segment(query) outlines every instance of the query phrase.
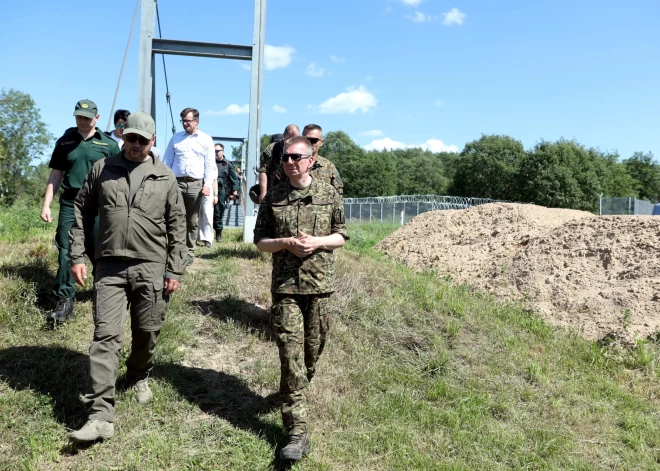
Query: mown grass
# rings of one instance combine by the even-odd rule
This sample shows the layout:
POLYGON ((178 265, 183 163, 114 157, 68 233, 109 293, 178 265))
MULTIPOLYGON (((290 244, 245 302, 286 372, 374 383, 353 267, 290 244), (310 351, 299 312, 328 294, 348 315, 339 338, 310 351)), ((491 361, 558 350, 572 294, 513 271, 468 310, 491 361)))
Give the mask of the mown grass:
MULTIPOLYGON (((501 303, 464 285, 443 281, 430 272, 415 273, 376 254, 372 247, 396 227, 350 226, 351 242, 338 255, 333 332, 310 390, 313 453, 292 468, 304 470, 434 470, 517 469, 544 470, 657 469, 660 465, 660 406, 658 382, 658 347, 650 341, 640 342, 636 347, 588 342, 577 335, 549 326, 517 305, 501 303)), ((202 251, 170 305, 167 322, 159 341, 153 384, 155 402, 140 408, 131 389, 119 386, 115 439, 80 448, 68 445, 67 432, 85 422, 85 413, 77 397, 85 388, 88 346, 92 335, 90 286, 79 292, 75 319, 55 331, 46 329, 40 309, 55 267, 52 226, 31 227, 33 214, 24 210, 13 227, 0 241, 0 469, 287 469, 276 456, 285 439, 278 410, 279 359, 268 326, 269 258, 241 242, 239 231, 226 231, 226 242, 202 251)), ((121 376, 129 350, 129 340, 121 353, 121 376)))

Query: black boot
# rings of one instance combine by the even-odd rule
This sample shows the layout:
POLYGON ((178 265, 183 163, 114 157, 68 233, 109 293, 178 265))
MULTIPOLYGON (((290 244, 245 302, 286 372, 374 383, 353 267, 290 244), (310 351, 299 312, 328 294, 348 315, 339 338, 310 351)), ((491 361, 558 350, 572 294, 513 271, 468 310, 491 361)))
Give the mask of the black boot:
POLYGON ((55 310, 48 314, 47 319, 48 321, 56 323, 62 323, 73 317, 73 299, 66 297, 60 297, 57 303, 55 310))
POLYGON ((309 454, 311 447, 311 443, 306 432, 299 435, 293 435, 289 437, 289 443, 281 450, 280 455, 282 459, 294 461, 301 459, 303 455, 309 454))
POLYGON ((215 240, 217 242, 222 242, 222 231, 216 231, 215 240))

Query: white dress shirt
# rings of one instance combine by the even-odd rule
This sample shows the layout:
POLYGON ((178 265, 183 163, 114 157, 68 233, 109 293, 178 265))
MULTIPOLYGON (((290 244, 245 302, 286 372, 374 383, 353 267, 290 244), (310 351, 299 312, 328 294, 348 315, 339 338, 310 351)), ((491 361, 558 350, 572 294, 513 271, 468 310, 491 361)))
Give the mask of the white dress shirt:
POLYGON ((167 147, 163 156, 163 162, 172 170, 176 177, 190 177, 196 179, 204 179, 204 186, 211 188, 213 181, 217 179, 217 168, 215 162, 214 143, 211 136, 199 130, 191 135, 184 131, 176 133, 171 139, 167 147))

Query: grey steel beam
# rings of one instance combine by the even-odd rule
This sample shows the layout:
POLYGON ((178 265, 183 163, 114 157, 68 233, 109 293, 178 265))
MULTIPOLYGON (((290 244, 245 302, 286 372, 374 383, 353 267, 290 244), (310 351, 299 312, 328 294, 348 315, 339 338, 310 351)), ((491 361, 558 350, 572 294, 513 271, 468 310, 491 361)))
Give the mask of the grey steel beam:
POLYGON ((188 41, 154 38, 152 42, 152 46, 153 52, 158 54, 181 55, 242 60, 252 60, 252 46, 246 46, 188 41))
POLYGON ((140 31, 140 39, 139 60, 138 79, 137 102, 136 111, 141 111, 148 112, 152 111, 152 88, 153 72, 154 68, 153 64, 152 45, 155 29, 156 5, 156 0, 142 0, 140 31))
POLYGON ((234 142, 238 142, 243 143, 245 139, 245 138, 224 137, 222 137, 212 136, 213 141, 217 141, 234 142))
MULTIPOLYGON (((259 164, 261 113, 261 97, 262 89, 266 7, 266 0, 254 0, 254 21, 252 55, 251 82, 250 97, 247 160, 243 169, 246 177, 246 185, 248 190, 255 182, 255 172, 259 164)), ((256 222, 256 216, 252 216, 256 208, 254 204, 249 198, 245 198, 246 206, 243 238, 244 242, 253 242, 253 232, 256 222)))

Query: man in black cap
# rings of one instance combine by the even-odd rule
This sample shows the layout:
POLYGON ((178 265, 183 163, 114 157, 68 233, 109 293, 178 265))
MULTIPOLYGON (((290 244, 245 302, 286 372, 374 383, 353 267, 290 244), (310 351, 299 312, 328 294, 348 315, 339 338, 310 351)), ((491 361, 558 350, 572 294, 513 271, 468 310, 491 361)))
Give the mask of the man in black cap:
MULTIPOLYGON (((47 319, 52 322, 65 322, 73 313, 73 298, 75 294, 75 284, 70 271, 69 246, 69 233, 74 221, 74 200, 86 176, 95 162, 103 158, 119 153, 119 148, 116 142, 107 136, 95 125, 100 116, 96 105, 92 100, 80 100, 76 105, 74 111, 76 126, 69 129, 57 141, 49 165, 52 170, 48 179, 40 217, 45 222, 52 222, 50 204, 61 185, 63 191, 60 197, 60 206, 55 241, 58 251, 58 268, 52 291, 57 304, 55 310, 48 314, 47 319)), ((95 234, 90 234, 85 243, 92 249, 95 241, 95 234)))
POLYGON ((271 143, 262 153, 260 159, 260 164, 258 170, 258 182, 259 188, 258 205, 262 202, 266 194, 267 190, 279 183, 285 177, 283 173, 277 172, 281 163, 281 157, 283 145, 287 140, 300 135, 300 131, 298 126, 294 124, 288 124, 285 129, 281 139, 278 142, 275 137, 279 135, 274 135, 271 143))

